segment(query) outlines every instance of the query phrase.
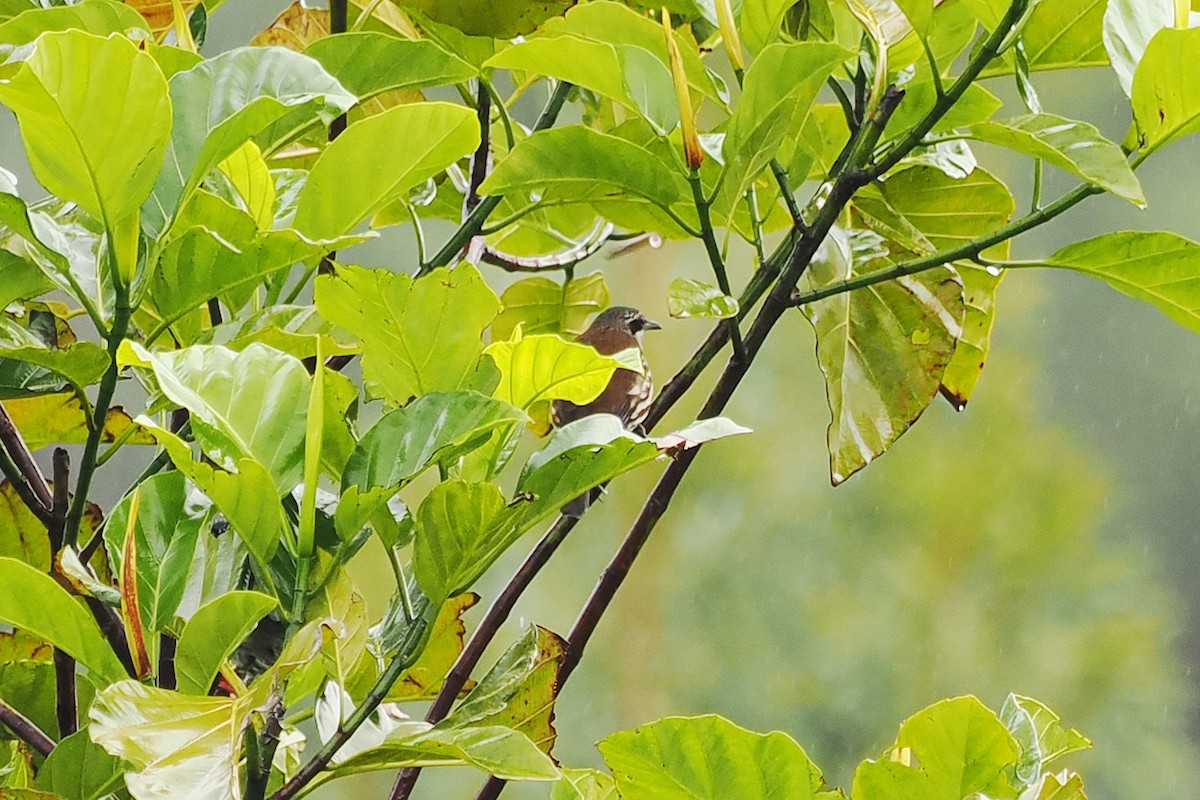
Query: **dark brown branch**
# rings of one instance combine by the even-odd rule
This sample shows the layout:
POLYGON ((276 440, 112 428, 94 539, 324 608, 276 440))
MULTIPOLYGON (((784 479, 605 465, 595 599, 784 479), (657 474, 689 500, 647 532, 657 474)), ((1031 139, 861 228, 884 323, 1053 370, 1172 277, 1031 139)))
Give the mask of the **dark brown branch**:
POLYGON ((463 217, 464 221, 480 202, 478 189, 488 175, 491 154, 490 135, 491 96, 484 80, 476 79, 476 105, 477 117, 480 133, 480 142, 471 160, 468 189, 464 202, 463 217))
MULTIPOLYGON (((69 736, 78 729, 78 715, 76 689, 76 664, 71 656, 56 648, 53 654, 56 680, 56 716, 60 737, 69 736)), ((64 528, 69 507, 69 454, 64 448, 58 447, 53 454, 52 524, 47 527, 54 561, 62 548, 64 528)))
POLYGON ((31 721, 14 708, 0 700, 0 722, 7 727, 17 736, 42 756, 48 756, 57 744, 31 721))
POLYGON ((0 402, 0 442, 6 455, 0 458, 0 466, 18 494, 30 509, 43 523, 48 525, 51 518, 50 513, 53 501, 51 491, 45 477, 36 463, 29 449, 2 402, 0 402), (15 468, 15 474, 10 474, 11 468, 15 468))

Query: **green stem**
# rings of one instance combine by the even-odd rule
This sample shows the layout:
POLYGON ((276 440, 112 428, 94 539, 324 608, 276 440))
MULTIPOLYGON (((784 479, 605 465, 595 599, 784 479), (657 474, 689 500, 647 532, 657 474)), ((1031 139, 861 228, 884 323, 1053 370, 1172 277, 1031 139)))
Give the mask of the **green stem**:
POLYGON ((98 464, 98 451, 103 433, 104 424, 115 390, 119 375, 119 370, 116 357, 118 348, 126 334, 133 311, 129 303, 128 288, 118 285, 113 322, 106 338, 110 363, 100 382, 94 406, 91 425, 81 458, 74 496, 64 527, 64 546, 76 546, 91 482, 98 464))
MULTIPOLYGON (((795 226, 802 230, 806 227, 803 219, 802 212, 796 199, 785 166, 776 158, 772 158, 770 164, 771 171, 780 189, 786 206, 795 226)), ((734 73, 739 87, 743 87, 745 70, 736 69, 734 73)), ((836 81, 831 80, 832 84, 836 85, 836 81)), ((753 183, 750 191, 754 192, 753 183)), ((757 209, 757 199, 754 203, 757 209)), ((760 263, 761 261, 761 246, 760 249, 760 263)))
POLYGON ((940 71, 936 59, 928 42, 928 38, 924 36, 919 36, 929 66, 937 98, 943 97, 945 93, 941 78, 940 71))
POLYGON ((1037 212, 1040 208, 1043 185, 1043 159, 1034 159, 1033 183, 1031 197, 1030 209, 1031 213, 1037 212))
MULTIPOLYGON (((727 297, 732 297, 732 291, 728 279, 725 264, 713 229, 708 201, 705 197, 702 184, 698 170, 692 170, 688 177, 699 221, 701 236, 707 252, 711 266, 721 292, 727 297)), ((739 359, 745 359, 745 351, 736 317, 725 321, 729 328, 735 357, 739 359)))
MULTIPOLYGON (((429 261, 422 263, 418 270, 418 276, 426 274, 436 268, 448 265, 483 227, 489 215, 503 199, 503 195, 494 195, 481 198, 478 204, 468 215, 462 224, 444 245, 429 261)), ((554 124, 573 84, 559 81, 532 130, 539 131, 550 127, 554 124)))
POLYGON ((1016 220, 984 236, 954 248, 832 284, 806 293, 794 295, 789 304, 793 306, 802 306, 833 296, 900 277, 926 271, 959 259, 972 259, 988 248, 1044 223, 1072 207, 1085 198, 1103 191, 1100 187, 1090 184, 1082 184, 1053 203, 1016 220))
POLYGON ((848 129, 851 134, 855 133, 859 124, 854 108, 853 102, 839 81, 832 76, 827 79, 826 83, 831 89, 842 109, 848 129))

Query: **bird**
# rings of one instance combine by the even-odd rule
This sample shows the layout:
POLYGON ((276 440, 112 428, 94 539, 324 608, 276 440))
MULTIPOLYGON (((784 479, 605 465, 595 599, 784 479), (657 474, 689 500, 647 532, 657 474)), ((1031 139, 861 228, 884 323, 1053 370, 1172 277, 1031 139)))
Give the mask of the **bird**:
MULTIPOLYGON (((576 338, 577 342, 591 346, 602 355, 611 355, 636 347, 641 357, 643 370, 641 374, 632 370, 621 368, 615 370, 607 386, 595 400, 581 406, 566 400, 556 400, 552 405, 551 416, 554 426, 559 427, 593 414, 604 413, 617 416, 628 431, 639 431, 647 416, 654 394, 652 377, 642 344, 642 336, 645 331, 662 329, 660 324, 648 319, 637 309, 626 306, 614 306, 600 313, 585 331, 576 338)), ((563 515, 579 517, 590 503, 592 497, 586 493, 563 507, 563 515)))

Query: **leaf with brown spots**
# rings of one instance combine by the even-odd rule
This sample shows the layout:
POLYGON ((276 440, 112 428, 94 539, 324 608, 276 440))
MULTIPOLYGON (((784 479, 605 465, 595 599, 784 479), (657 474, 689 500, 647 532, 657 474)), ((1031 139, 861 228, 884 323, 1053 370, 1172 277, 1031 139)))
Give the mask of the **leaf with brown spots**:
POLYGON ((440 725, 446 727, 501 725, 523 733, 548 755, 555 744, 554 705, 558 691, 558 676, 566 650, 566 641, 550 630, 534 625, 499 660, 476 687, 440 725))
MULTIPOLYGON (((34 450, 53 444, 81 444, 86 441, 88 434, 86 418, 78 396, 73 393, 58 393, 47 395, 6 400, 5 406, 17 427, 22 433, 29 447, 34 450)), ((119 406, 115 406, 108 412, 101 440, 110 443, 123 435, 127 436, 124 444, 154 445, 154 439, 140 429, 128 430, 134 426, 129 415, 119 406)))
MULTIPOLYGON (((174 10, 172 0, 126 0, 126 4, 132 7, 140 13, 149 25, 156 41, 161 42, 174 25, 174 10)), ((201 0, 180 0, 180 4, 185 14, 190 14, 193 9, 200 4, 201 0)))
MULTIPOLYGON (((411 701, 432 699, 440 689, 447 674, 463 649, 466 629, 462 618, 466 611, 478 603, 479 595, 469 592, 451 598, 443 605, 436 620, 428 643, 415 664, 402 674, 388 695, 387 701, 411 701)), ((472 681, 464 688, 468 690, 476 684, 472 681)))

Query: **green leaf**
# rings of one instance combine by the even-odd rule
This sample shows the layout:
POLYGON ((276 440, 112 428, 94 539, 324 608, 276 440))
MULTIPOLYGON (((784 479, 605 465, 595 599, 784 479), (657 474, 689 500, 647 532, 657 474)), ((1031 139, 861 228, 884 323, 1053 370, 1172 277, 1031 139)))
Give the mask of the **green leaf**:
MULTIPOLYGON (((978 83, 969 86, 962 96, 946 114, 939 119, 932 129, 934 133, 968 126, 988 119, 1002 107, 1002 101, 978 83)), ((936 85, 930 80, 919 80, 905 86, 905 95, 897 110, 889 120, 885 130, 885 139, 896 138, 903 135, 932 109, 937 100, 936 85)))
POLYGON ((5 309, 15 301, 36 298, 52 290, 56 286, 40 268, 30 261, 6 250, 0 250, 0 272, 4 277, 4 283, 0 287, 0 309, 5 309))
POLYGON ((528 412, 537 426, 546 421, 551 401, 563 399, 581 406, 592 402, 605 390, 616 369, 623 368, 641 372, 641 358, 636 349, 612 356, 602 355, 589 345, 568 341, 552 334, 523 336, 518 330, 512 339, 491 344, 484 350, 494 361, 501 374, 501 380, 494 393, 496 397, 528 412))
POLYGON ((419 279, 382 270, 340 266, 334 275, 317 277, 315 290, 316 304, 323 318, 357 335, 362 349, 364 380, 369 391, 394 406, 404 405, 416 396, 435 391, 451 391, 468 385, 483 348, 482 334, 499 309, 499 301, 474 267, 465 263, 453 269, 440 268, 419 279))
POLYGON ((294 400, 308 395, 310 376, 299 359, 257 343, 237 352, 221 346, 195 345, 172 352, 151 352, 131 341, 123 344, 120 359, 151 370, 161 391, 173 403, 189 410, 196 439, 206 454, 225 469, 232 469, 239 460, 251 458, 267 470, 276 484, 278 497, 294 488, 301 478, 306 417, 304 406, 294 400))
POLYGON ((163 170, 143 211, 143 225, 154 234, 160 233, 207 174, 250 139, 267 155, 291 140, 311 124, 328 124, 357 101, 312 58, 278 47, 245 47, 224 52, 174 76, 169 81, 174 123, 163 170))
POLYGON ((522 637, 509 648, 460 704, 440 723, 441 727, 460 727, 490 725, 502 725, 525 734, 545 753, 550 754, 557 736, 553 725, 554 707, 558 692, 558 677, 566 652, 566 642, 551 630, 531 624, 522 637))
POLYGON ((0 558, 0 620, 49 642, 70 655, 87 668, 97 685, 106 685, 126 677, 125 670, 104 638, 91 614, 50 576, 23 562, 9 558, 0 558))
POLYGON ((610 303, 610 294, 602 272, 596 272, 570 280, 565 286, 546 277, 533 277, 520 280, 510 285, 500 297, 503 309, 491 324, 493 340, 508 340, 519 324, 525 334, 551 333, 572 336, 582 333, 587 328, 587 320, 591 315, 604 310, 610 303))
POLYGON ((272 611, 278 604, 274 597, 251 591, 233 591, 215 599, 200 608, 186 624, 179 639, 175 661, 178 690, 185 694, 206 695, 222 664, 262 618, 272 611))
MULTIPOLYGON (((1038 0, 1032 8, 1020 30, 1020 38, 1031 70, 1051 70, 1103 66, 1109 63, 1102 36, 1103 20, 1108 0, 1038 0)), ((967 4, 986 29, 993 29, 1008 8, 1008 4, 999 0, 967 0, 967 4)), ((983 77, 1013 73, 1014 61, 1011 53, 1005 53, 982 73, 983 77)))
POLYGON ((911 764, 889 758, 861 762, 854 776, 852 796, 858 799, 965 797, 977 794, 993 797, 1011 797, 1015 794, 1007 779, 1007 770, 1015 764, 1018 753, 1017 744, 996 715, 971 696, 941 701, 917 713, 903 723, 893 750, 906 747, 911 753, 911 764))
MULTIPOLYGON (((993 230, 1006 221, 1016 207, 1006 187, 986 171, 977 168, 964 178, 953 178, 933 166, 915 166, 891 177, 884 183, 878 200, 869 193, 855 197, 856 209, 871 228, 915 253, 922 255, 958 246, 993 230), (894 231, 873 223, 871 219, 889 221, 911 233, 917 240, 908 242, 894 236, 894 231)), ((994 320, 994 304, 997 280, 980 267, 969 262, 958 262, 953 266, 962 278, 966 308, 963 318, 963 328, 955 354, 942 377, 942 389, 959 409, 969 400, 990 350, 990 333, 994 320)), ((984 254, 1007 257, 1006 244, 984 254)))
POLYGON ((722 319, 737 316, 739 309, 738 299, 723 294, 718 288, 702 281, 684 278, 674 278, 668 288, 668 308, 670 316, 677 319, 696 317, 722 319))
POLYGON ((548 0, 544 2, 530 3, 523 0, 455 0, 449 3, 442 0, 399 0, 398 5, 418 10, 437 22, 454 27, 469 35, 510 39, 530 33, 549 18, 561 14, 573 5, 576 0, 548 0))
MULTIPOLYGON (((652 55, 656 61, 664 65, 669 62, 664 33, 661 24, 623 3, 606 0, 594 0, 576 5, 563 18, 550 19, 539 32, 540 37, 555 37, 568 36, 593 42, 606 43, 618 48, 637 48, 652 55)), ((721 105, 725 104, 728 98, 723 86, 706 67, 695 41, 677 28, 673 33, 681 55, 685 74, 691 89, 721 105)))
POLYGON ((1150 303, 1176 322, 1193 331, 1200 332, 1200 245, 1173 233, 1125 231, 1108 234, 1067 246, 1049 258, 1045 266, 1070 269, 1100 278, 1122 293, 1150 303))
POLYGON ((301 359, 315 357, 319 338, 323 354, 327 356, 349 355, 358 352, 357 343, 344 331, 334 326, 318 314, 316 307, 311 305, 274 305, 239 317, 205 331, 195 343, 221 345, 238 352, 257 342, 301 359))
POLYGON ((1141 207, 1147 204, 1140 185, 1119 147, 1101 135, 1095 126, 1044 112, 998 121, 985 121, 971 126, 970 133, 973 138, 999 145, 1043 160, 1100 187, 1141 207))
MULTIPOLYGON (((834 296, 801 307, 817 333, 817 358, 825 380, 832 420, 828 432, 832 484, 838 485, 883 452, 916 420, 936 395, 944 371, 953 354, 964 313, 961 284, 951 271, 944 267, 834 296)), ((879 240, 866 232, 857 232, 852 239, 834 230, 829 238, 826 259, 814 260, 803 283, 814 288, 874 270, 889 263, 878 255, 879 240)))
POLYGON ((35 785, 38 789, 49 792, 64 800, 99 800, 121 789, 126 768, 119 759, 108 754, 103 748, 91 741, 89 731, 85 728, 61 740, 39 769, 35 785))
POLYGON ((821 773, 794 740, 784 733, 757 734, 741 728, 717 715, 690 718, 671 717, 606 737, 597 745, 615 779, 618 792, 623 797, 636 797, 642 800, 723 800, 736 797, 740 800, 768 800, 785 797, 791 800, 816 800, 822 781, 821 773))
POLYGON ((744 47, 756 56, 762 49, 778 40, 784 16, 793 4, 792 0, 743 0, 738 21, 738 27, 744 47))
POLYGON ((500 726, 469 727, 461 728, 433 727, 420 733, 411 733, 410 729, 423 727, 428 723, 410 722, 395 735, 387 738, 378 746, 355 755, 339 763, 333 774, 349 774, 370 770, 391 770, 411 766, 444 766, 469 765, 506 780, 526 780, 549 781, 558 779, 559 773, 553 762, 522 733, 500 726))
POLYGON ((616 784, 610 775, 593 769, 568 769, 561 769, 563 776, 553 787, 550 796, 550 800, 619 800, 616 784))
POLYGON ((228 304, 235 310, 241 307, 250 291, 266 277, 301 262, 313 262, 332 250, 363 241, 363 237, 340 237, 328 240, 311 240, 294 230, 260 230, 249 215, 213 195, 202 192, 194 196, 194 207, 189 216, 204 221, 171 237, 164 249, 151 283, 151 294, 155 307, 167 325, 215 297, 229 298, 228 304))
POLYGON ((1083 785, 1082 778, 1076 774, 1065 771, 1059 774, 1050 773, 1043 775, 1037 783, 1021 794, 1020 800, 1087 800, 1083 785))
POLYGON ((7 83, 0 83, 0 99, 16 113, 32 169, 42 184, 58 197, 75 202, 111 229, 138 208, 149 195, 159 171, 172 124, 167 83, 153 59, 123 37, 101 38, 77 31, 47 33, 39 37, 33 54, 7 83))
POLYGON ((982 267, 957 261, 953 267, 962 281, 965 307, 963 326, 954 354, 942 377, 941 390, 957 410, 963 410, 975 390, 990 351, 991 335, 995 320, 995 308, 996 296, 1003 274, 997 275, 982 267))
POLYGON ((668 207, 684 198, 688 190, 682 175, 672 171, 648 150, 621 138, 582 126, 568 126, 536 132, 516 145, 483 182, 479 191, 486 195, 508 194, 518 205, 522 200, 531 206, 544 202, 583 202, 613 199, 615 193, 646 199, 658 206, 668 207))
POLYGON ((303 233, 314 238, 332 238, 348 232, 388 203, 442 171, 479 146, 479 128, 473 111, 463 106, 441 102, 400 105, 362 120, 350 126, 326 148, 313 166, 299 197, 294 226, 303 233), (388 142, 388 148, 380 150, 379 142, 388 142))
POLYGON ((667 134, 679 124, 678 108, 673 102, 673 85, 670 72, 665 63, 648 50, 635 45, 610 43, 565 35, 551 38, 538 38, 519 43, 501 52, 487 61, 485 67, 523 71, 563 80, 597 93, 641 115, 659 134, 667 134))
POLYGON ((713 200, 713 211, 718 220, 728 220, 757 176, 777 154, 783 142, 795 136, 803 128, 815 101, 831 72, 848 55, 839 46, 825 43, 801 43, 789 45, 772 45, 765 48, 746 72, 743 93, 729 120, 722 148, 724 167, 713 200))
POLYGON ((247 213, 258 228, 265 229, 272 227, 276 194, 274 179, 260 149, 252 141, 247 141, 218 165, 218 169, 228 180, 236 192, 240 208, 247 213))
MULTIPOLYGON (((148 633, 157 633, 171 624, 182 600, 195 553, 204 515, 188 508, 186 482, 182 472, 174 471, 156 475, 138 485, 139 509, 134 528, 136 561, 137 595, 143 625, 148 633)), ((132 496, 130 494, 113 510, 104 528, 106 543, 113 558, 113 565, 120 565, 120 555, 126 551, 124 545, 132 496)))
POLYGON ((1132 101, 1134 116, 1140 136, 1139 147, 1145 155, 1170 142, 1200 130, 1200 27, 1185 30, 1162 29, 1152 38, 1133 78, 1132 101))
POLYGON ((303 53, 317 61, 348 90, 358 96, 360 102, 383 92, 456 84, 476 77, 477 71, 471 65, 429 40, 410 40, 373 32, 351 32, 321 38, 306 47, 303 53))
POLYGON ((270 500, 279 496, 279 491, 265 467, 248 457, 237 461, 234 472, 223 471, 194 459, 190 446, 173 433, 156 425, 146 417, 138 417, 137 423, 149 432, 166 451, 174 465, 202 490, 227 519, 262 567, 266 567, 274 554, 285 531, 289 530, 281 504, 270 500))
POLYGON ((463 455, 484 444, 495 429, 511 427, 525 418, 524 414, 507 403, 470 391, 435 392, 422 395, 409 405, 386 414, 364 435, 347 462, 343 475, 343 487, 356 486, 363 490, 379 487, 390 488, 403 486, 433 463, 452 464, 463 455))
POLYGON ((1114 0, 1106 5, 1103 22, 1103 41, 1113 69, 1126 96, 1131 97, 1134 75, 1150 41, 1159 30, 1174 27, 1175 12, 1173 0, 1114 0))
POLYGON ((505 499, 499 488, 492 483, 468 483, 457 479, 440 483, 431 490, 419 507, 415 516, 416 531, 414 557, 414 571, 421 589, 436 605, 467 589, 488 563, 493 542, 488 537, 506 506, 505 499))
MULTIPOLYGON (((127 680, 114 684, 99 693, 89 711, 92 738, 110 753, 132 763, 137 770, 124 775, 130 792, 136 798, 156 797, 165 800, 225 800, 241 796, 240 769, 242 732, 256 709, 267 701, 264 691, 257 688, 238 698, 192 697, 127 680)), ((270 690, 270 682, 265 680, 266 691, 270 690)))
POLYGON ((107 370, 111 362, 106 350, 93 342, 78 342, 65 348, 50 347, 31 331, 5 318, 0 317, 0 356, 45 368, 61 376, 82 393, 89 385, 99 382, 107 370))
POLYGON ((144 18, 128 5, 110 0, 91 0, 85 3, 44 8, 31 8, 29 2, 22 2, 27 10, 0 24, 0 45, 24 45, 32 42, 44 32, 78 30, 99 36, 106 36, 111 33, 123 34, 149 30, 144 18))
POLYGON ((1016 767, 1016 774, 1021 781, 1027 784, 1035 783, 1054 760, 1070 753, 1091 748, 1092 742, 1075 729, 1068 729, 1062 726, 1059 716, 1038 700, 1010 693, 1001 707, 1000 718, 1019 746, 1020 757, 1016 767))
POLYGON ((915 32, 922 38, 927 38, 933 23, 934 13, 934 0, 897 0, 897 3, 915 32))

